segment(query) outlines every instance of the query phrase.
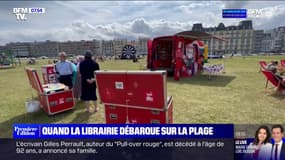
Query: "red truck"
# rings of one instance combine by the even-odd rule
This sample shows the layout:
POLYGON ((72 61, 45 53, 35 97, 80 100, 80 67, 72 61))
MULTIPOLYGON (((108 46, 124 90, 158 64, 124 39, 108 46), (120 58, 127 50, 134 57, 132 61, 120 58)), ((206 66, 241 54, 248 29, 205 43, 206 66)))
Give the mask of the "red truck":
POLYGON ((204 45, 203 40, 214 38, 222 40, 221 38, 213 36, 213 35, 203 32, 183 31, 185 32, 180 32, 174 35, 170 36, 157 37, 152 40, 148 40, 148 51, 147 64, 147 68, 151 70, 167 70, 168 75, 173 75, 175 80, 179 80, 181 76, 182 77, 190 77, 198 73, 202 70, 203 60, 204 50, 203 52, 204 45))

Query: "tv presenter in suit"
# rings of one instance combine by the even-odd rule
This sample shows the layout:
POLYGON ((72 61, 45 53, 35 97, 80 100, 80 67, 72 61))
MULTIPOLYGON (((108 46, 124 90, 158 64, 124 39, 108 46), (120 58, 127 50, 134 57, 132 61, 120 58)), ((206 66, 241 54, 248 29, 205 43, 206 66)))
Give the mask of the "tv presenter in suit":
POLYGON ((271 133, 272 131, 272 137, 274 141, 274 143, 272 147, 271 154, 271 160, 285 160, 285 145, 283 141, 284 135, 284 128, 280 125, 276 125, 272 126, 271 133))

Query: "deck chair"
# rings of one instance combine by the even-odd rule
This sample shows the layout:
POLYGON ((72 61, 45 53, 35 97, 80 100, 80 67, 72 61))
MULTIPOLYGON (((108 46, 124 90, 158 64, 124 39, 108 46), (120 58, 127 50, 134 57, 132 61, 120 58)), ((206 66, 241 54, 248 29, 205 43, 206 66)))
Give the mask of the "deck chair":
POLYGON ((260 72, 264 70, 266 70, 267 64, 265 61, 259 61, 260 67, 259 73, 260 72))
POLYGON ((284 66, 285 68, 285 60, 280 60, 280 62, 283 68, 284 66))
POLYGON ((285 84, 281 81, 283 80, 279 78, 275 75, 274 74, 273 72, 269 71, 267 71, 263 70, 262 72, 263 74, 266 78, 266 83, 265 88, 269 87, 268 86, 268 84, 269 80, 274 87, 272 88, 275 88, 276 86, 277 90, 284 89, 285 89, 285 84))

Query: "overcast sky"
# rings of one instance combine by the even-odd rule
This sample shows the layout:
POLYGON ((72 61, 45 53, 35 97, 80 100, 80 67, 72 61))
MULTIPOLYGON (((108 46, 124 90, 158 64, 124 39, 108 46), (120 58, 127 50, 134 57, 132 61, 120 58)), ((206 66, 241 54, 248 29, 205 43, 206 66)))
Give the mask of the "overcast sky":
POLYGON ((74 1, 52 1, 44 2, 30 1, 26 2, 20 1, 18 2, 0 1, 0 15, 1 19, 0 26, 0 45, 11 42, 19 42, 53 40, 61 41, 72 40, 81 40, 100 39, 110 40, 116 38, 122 38, 135 39, 139 37, 151 37, 165 35, 170 35, 185 30, 191 30, 193 23, 203 23, 203 27, 216 26, 222 21, 225 25, 237 25, 238 22, 246 19, 222 19, 222 9, 229 8, 262 9, 262 17, 252 19, 254 29, 268 29, 275 28, 279 26, 285 26, 285 1, 228 1, 161 1, 74 1), (27 14, 28 21, 17 21, 15 16, 12 12, 12 8, 25 8, 36 7, 46 8, 46 14, 27 14))

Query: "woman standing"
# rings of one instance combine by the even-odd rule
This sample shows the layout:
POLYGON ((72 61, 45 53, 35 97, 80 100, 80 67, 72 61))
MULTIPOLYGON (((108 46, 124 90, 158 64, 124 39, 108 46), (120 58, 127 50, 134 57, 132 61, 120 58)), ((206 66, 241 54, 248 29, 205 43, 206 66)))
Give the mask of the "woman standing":
POLYGON ((248 160, 270 160, 272 145, 270 142, 270 139, 271 135, 268 127, 266 126, 260 126, 256 131, 254 140, 247 148, 248 153, 245 159, 248 160))
POLYGON ((98 110, 97 102, 96 89, 96 84, 94 76, 94 71, 99 70, 99 66, 98 63, 94 62, 92 59, 92 55, 91 51, 86 51, 85 58, 85 60, 80 63, 79 68, 81 76, 81 88, 82 86, 81 93, 81 101, 82 99, 85 103, 86 108, 88 112, 93 112, 90 106, 90 101, 94 102, 93 103, 95 112, 99 111, 98 110))
POLYGON ((81 77, 79 69, 80 63, 84 60, 84 56, 78 56, 77 59, 77 67, 76 65, 77 71, 77 75, 74 87, 74 97, 77 99, 79 99, 81 95, 81 77))

